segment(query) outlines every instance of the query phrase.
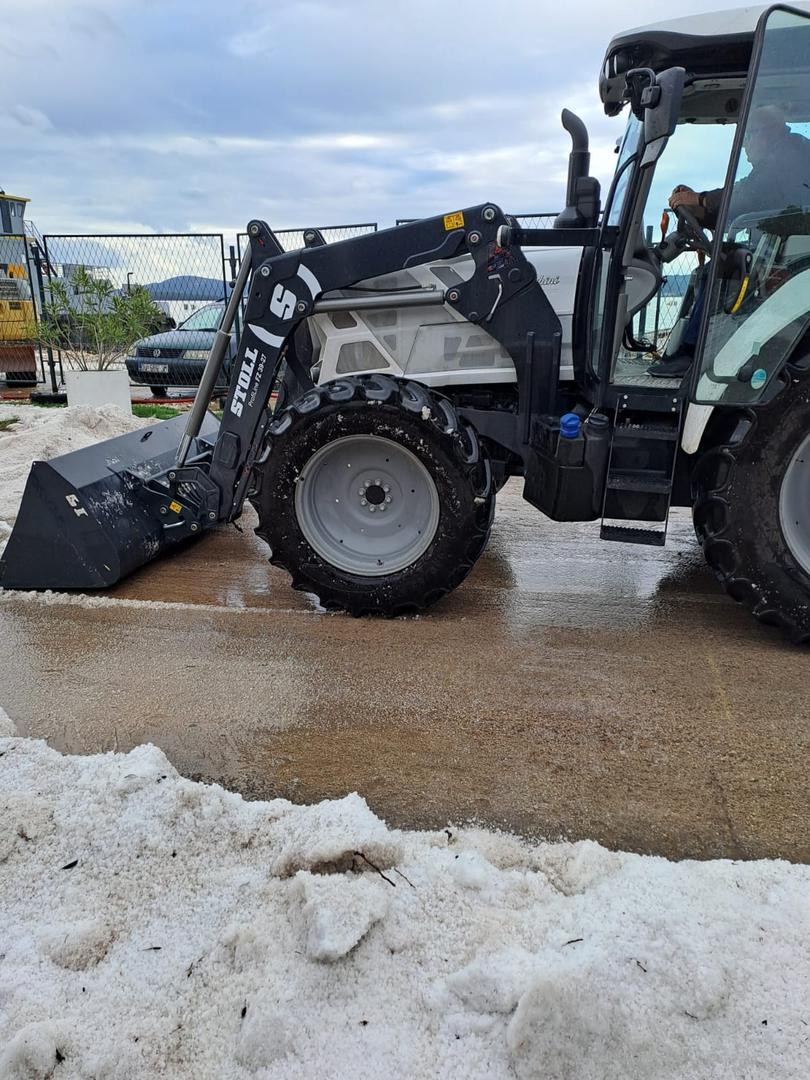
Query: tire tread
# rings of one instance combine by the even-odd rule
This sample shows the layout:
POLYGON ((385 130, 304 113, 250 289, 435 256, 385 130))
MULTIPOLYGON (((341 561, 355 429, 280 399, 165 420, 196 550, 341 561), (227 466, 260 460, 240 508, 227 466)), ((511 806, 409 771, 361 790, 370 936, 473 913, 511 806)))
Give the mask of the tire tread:
POLYGON ((255 532, 271 546, 270 562, 290 575, 293 589, 313 593, 327 610, 344 610, 357 617, 374 614, 390 617, 423 611, 437 602, 460 585, 472 569, 488 541, 494 516, 495 494, 490 463, 474 428, 459 416, 450 402, 417 383, 384 375, 359 375, 347 377, 313 388, 290 404, 268 428, 266 453, 261 455, 263 462, 272 458, 274 443, 302 423, 312 424, 321 413, 336 406, 363 403, 370 407, 393 406, 430 424, 431 435, 449 450, 466 482, 475 493, 475 520, 455 565, 449 570, 442 586, 432 585, 421 594, 405 602, 393 596, 388 604, 378 597, 374 605, 361 596, 355 597, 313 579, 295 557, 294 545, 273 546, 271 516, 274 510, 261 495, 263 466, 256 470, 255 491, 251 498, 260 519, 255 532))

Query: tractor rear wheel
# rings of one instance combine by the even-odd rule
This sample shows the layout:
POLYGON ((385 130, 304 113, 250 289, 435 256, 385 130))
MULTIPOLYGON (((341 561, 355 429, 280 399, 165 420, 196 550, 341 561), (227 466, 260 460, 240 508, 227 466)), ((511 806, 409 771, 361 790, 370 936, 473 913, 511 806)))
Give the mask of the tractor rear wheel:
POLYGON ((266 451, 257 470, 257 489, 251 497, 259 516, 258 534, 271 546, 271 562, 289 571, 295 589, 314 593, 326 608, 346 610, 354 615, 373 614, 392 616, 424 609, 458 586, 469 572, 488 541, 496 501, 489 461, 473 428, 458 416, 450 403, 418 384, 381 375, 362 375, 337 380, 309 390, 276 416, 269 429, 266 451))
POLYGON ((810 641, 810 371, 796 368, 789 384, 767 405, 743 414, 728 438, 702 455, 693 482, 695 528, 707 560, 731 597, 749 606, 758 620, 780 626, 795 643, 810 641))

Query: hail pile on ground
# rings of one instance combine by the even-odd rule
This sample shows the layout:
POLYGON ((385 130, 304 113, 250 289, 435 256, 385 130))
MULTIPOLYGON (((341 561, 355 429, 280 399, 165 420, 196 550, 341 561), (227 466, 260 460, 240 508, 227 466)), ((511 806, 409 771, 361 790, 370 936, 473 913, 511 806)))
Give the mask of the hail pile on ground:
POLYGON ((126 754, 66 758, 39 741, 14 737, 8 717, 0 720, 0 867, 0 1076, 80 1078, 278 1078, 345 1077, 550 1078, 806 1078, 810 1073, 810 868, 782 863, 682 862, 611 852, 594 843, 532 843, 478 829, 420 833, 390 830, 357 795, 312 806, 253 801, 181 778, 158 749, 146 745, 126 754))

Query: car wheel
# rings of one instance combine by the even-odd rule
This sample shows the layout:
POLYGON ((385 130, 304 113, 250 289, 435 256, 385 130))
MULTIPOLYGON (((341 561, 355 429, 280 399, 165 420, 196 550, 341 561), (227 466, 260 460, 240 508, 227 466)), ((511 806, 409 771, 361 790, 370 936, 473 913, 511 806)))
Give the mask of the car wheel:
POLYGON ((6 382, 8 386, 23 387, 35 386, 38 381, 36 369, 32 371, 25 371, 11 372, 6 374, 6 382))

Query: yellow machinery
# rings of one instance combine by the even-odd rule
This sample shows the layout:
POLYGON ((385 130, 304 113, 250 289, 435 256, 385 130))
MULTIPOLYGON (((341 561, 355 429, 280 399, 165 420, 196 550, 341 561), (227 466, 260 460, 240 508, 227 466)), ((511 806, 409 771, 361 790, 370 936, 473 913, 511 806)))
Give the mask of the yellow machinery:
POLYGON ((0 372, 4 372, 7 384, 26 385, 37 382, 35 348, 30 341, 30 327, 35 316, 29 273, 29 256, 24 224, 24 212, 28 199, 0 192, 0 372))

